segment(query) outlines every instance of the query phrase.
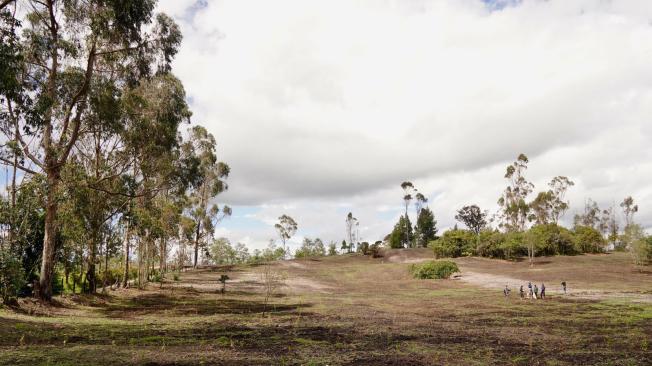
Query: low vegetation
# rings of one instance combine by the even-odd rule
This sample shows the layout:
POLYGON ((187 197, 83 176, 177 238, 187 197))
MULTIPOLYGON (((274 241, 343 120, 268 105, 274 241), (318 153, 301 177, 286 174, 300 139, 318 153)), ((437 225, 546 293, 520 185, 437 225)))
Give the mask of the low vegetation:
POLYGON ((648 274, 633 271, 627 253, 553 258, 533 272, 525 262, 516 262, 506 266, 504 261, 480 258, 456 259, 463 279, 430 281, 416 280, 406 269, 406 263, 392 259, 424 260, 433 258, 427 249, 387 250, 384 258, 356 255, 322 257, 316 261, 277 262, 268 266, 244 265, 199 269, 180 273, 180 282, 165 281, 161 289, 158 284, 141 289, 122 289, 103 296, 69 295, 57 298, 57 307, 44 307, 28 299, 20 299, 20 307, 0 309, 0 365, 189 365, 193 364, 288 365, 477 365, 491 364, 536 365, 543 359, 554 365, 649 365, 652 329, 652 303, 641 301, 652 292, 648 274), (523 301, 515 294, 505 299, 500 288, 489 288, 471 285, 463 280, 467 271, 550 282, 546 301, 523 301), (570 294, 564 295, 547 279, 562 276, 569 282, 570 294), (222 296, 218 280, 225 272, 230 278, 227 291, 222 296))
POLYGON ((420 279, 447 279, 451 277, 454 273, 460 272, 460 271, 456 263, 451 261, 430 261, 425 263, 419 264, 412 264, 410 267, 410 271, 415 278, 420 279))

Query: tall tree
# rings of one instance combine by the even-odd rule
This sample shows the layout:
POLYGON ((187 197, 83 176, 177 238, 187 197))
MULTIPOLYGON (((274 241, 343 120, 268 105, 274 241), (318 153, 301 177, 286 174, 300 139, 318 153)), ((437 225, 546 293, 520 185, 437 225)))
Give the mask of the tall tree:
POLYGON ((438 230, 436 226, 437 222, 431 209, 427 207, 420 209, 415 229, 415 239, 417 247, 427 247, 429 242, 436 239, 438 230))
POLYGON ((487 224, 486 218, 487 216, 487 211, 483 211, 476 205, 467 205, 458 210, 455 219, 468 227, 472 231, 478 236, 480 232, 487 224))
POLYGON ((596 202, 589 198, 585 202, 584 212, 581 214, 576 214, 574 217, 574 226, 585 226, 597 229, 599 229, 600 217, 601 210, 596 202))
POLYGON ((354 244, 357 240, 357 232, 356 230, 358 226, 358 219, 353 216, 351 212, 349 212, 345 221, 346 225, 346 233, 348 241, 348 245, 346 247, 348 253, 352 252, 355 244, 354 244))
POLYGON ((216 143, 214 137, 204 127, 196 126, 190 129, 189 138, 182 148, 196 160, 196 182, 190 196, 190 211, 189 216, 193 219, 195 227, 194 248, 194 257, 193 266, 197 267, 199 248, 207 246, 206 237, 212 236, 216 224, 224 218, 231 215, 231 209, 228 205, 221 208, 216 204, 210 205, 211 201, 218 195, 229 188, 223 179, 228 177, 230 170, 229 165, 218 161, 216 153, 216 143))
POLYGON ((15 75, 22 97, 6 101, 8 114, 3 124, 14 126, 6 138, 15 141, 30 164, 20 164, 18 168, 29 174, 43 173, 48 188, 45 197, 45 229, 38 295, 45 300, 51 300, 57 229, 58 201, 62 170, 79 138, 87 132, 89 92, 98 75, 110 73, 115 70, 133 70, 125 82, 135 83, 141 77, 150 73, 151 65, 158 63, 160 72, 167 70, 181 38, 178 28, 167 16, 156 16, 156 26, 148 27, 153 21, 154 0, 132 0, 127 6, 122 2, 86 1, 29 0, 26 8, 30 10, 20 43, 22 51, 21 72, 15 75))
POLYGON ((542 225, 547 224, 551 221, 553 196, 552 191, 548 190, 550 191, 539 192, 533 201, 529 204, 530 208, 530 213, 528 217, 529 221, 534 221, 538 225, 542 225))
POLYGON ((528 157, 524 154, 520 154, 515 161, 506 168, 505 178, 509 180, 509 184, 502 195, 497 202, 501 208, 500 217, 501 221, 500 226, 504 228, 508 231, 522 231, 525 229, 527 220, 529 215, 530 207, 526 201, 528 195, 532 192, 534 185, 525 179, 524 173, 527 169, 527 165, 529 161, 528 157))
MULTIPOLYGON (((407 226, 410 222, 408 212, 409 205, 413 198, 412 194, 415 190, 414 186, 410 181, 405 181, 401 183, 401 187, 404 192, 403 200, 405 205, 405 220, 404 222, 407 226)), ((407 228, 406 226, 405 230, 406 240, 409 246, 410 241, 410 237, 408 235, 409 232, 412 232, 412 228, 407 228)))
POLYGON ((412 227, 408 216, 401 215, 398 222, 395 225, 392 232, 389 235, 389 241, 390 247, 395 249, 402 248, 408 248, 411 244, 414 238, 412 227))
POLYGON ((626 228, 634 223, 633 218, 634 214, 638 211, 638 205, 635 205, 632 196, 628 196, 620 203, 620 207, 622 208, 625 220, 625 228, 626 228))
POLYGON ((549 184, 550 190, 548 191, 551 197, 551 214, 550 216, 551 222, 557 224, 561 218, 569 208, 569 202, 565 200, 566 193, 570 187, 574 186, 574 182, 567 177, 563 176, 554 177, 549 184))
POLYGON ((285 214, 284 214, 278 218, 279 222, 274 225, 276 229, 282 242, 284 254, 286 257, 288 252, 286 244, 289 239, 297 232, 298 226, 295 220, 291 217, 285 214))

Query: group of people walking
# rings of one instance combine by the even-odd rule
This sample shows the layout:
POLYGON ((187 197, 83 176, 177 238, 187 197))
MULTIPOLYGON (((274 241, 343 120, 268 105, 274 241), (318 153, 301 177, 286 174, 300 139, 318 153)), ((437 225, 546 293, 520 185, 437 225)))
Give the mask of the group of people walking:
MULTIPOLYGON (((521 299, 546 299, 546 287, 544 283, 541 283, 541 286, 539 287, 535 284, 528 282, 527 291, 525 290, 523 285, 520 286, 519 293, 521 299)), ((511 290, 506 284, 503 292, 505 297, 509 297, 511 290)), ((564 294, 566 294, 566 282, 562 280, 561 284, 562 288, 564 294)))

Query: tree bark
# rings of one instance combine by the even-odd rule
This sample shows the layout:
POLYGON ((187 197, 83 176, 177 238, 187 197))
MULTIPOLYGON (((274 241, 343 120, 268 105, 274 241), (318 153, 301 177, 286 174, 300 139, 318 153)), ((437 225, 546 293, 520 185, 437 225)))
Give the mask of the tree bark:
POLYGON ((44 301, 50 301, 52 297, 52 282, 54 267, 57 229, 56 218, 58 208, 57 195, 57 191, 59 184, 59 171, 47 171, 47 177, 48 187, 45 208, 45 230, 43 246, 43 255, 42 259, 39 283, 39 287, 37 291, 37 296, 44 301))
POLYGON ((97 239, 95 233, 90 242, 89 247, 88 266, 86 276, 89 285, 88 289, 88 293, 95 293, 96 289, 96 273, 95 269, 97 254, 96 252, 97 248, 97 239))
POLYGON ((130 231, 129 224, 128 222, 125 231, 124 247, 125 257, 124 273, 123 274, 122 287, 127 289, 128 285, 129 269, 129 262, 130 240, 130 231))
POLYGON ((201 221, 198 221, 196 232, 194 247, 194 262, 193 267, 196 268, 197 266, 198 256, 198 252, 201 228, 201 221))

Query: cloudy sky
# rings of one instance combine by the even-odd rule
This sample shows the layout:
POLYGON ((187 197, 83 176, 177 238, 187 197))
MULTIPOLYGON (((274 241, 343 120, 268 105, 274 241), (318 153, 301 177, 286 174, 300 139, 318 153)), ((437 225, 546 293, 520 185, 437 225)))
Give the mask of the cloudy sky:
POLYGON ((553 176, 568 175, 576 184, 569 193, 571 208, 565 220, 581 209, 589 197, 606 207, 631 194, 641 208, 635 219, 650 230, 652 222, 652 1, 567 0, 333 1, 262 1, 160 0, 159 8, 178 20, 185 38, 173 70, 183 80, 196 122, 205 125, 218 138, 220 158, 231 166, 230 190, 218 200, 233 207, 233 217, 223 222, 217 234, 259 249, 276 235, 272 225, 281 214, 289 214, 300 224, 294 245, 306 236, 338 241, 344 238, 346 214, 350 211, 360 220, 362 240, 375 241, 385 236, 398 218, 402 205, 401 181, 410 180, 428 198, 441 230, 454 225, 455 209, 472 202, 495 213, 497 200, 505 185, 504 169, 521 151, 530 157, 529 179, 542 191, 553 176))

